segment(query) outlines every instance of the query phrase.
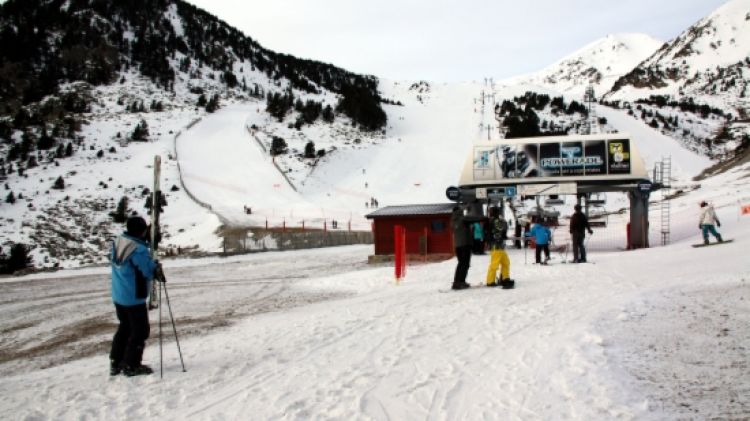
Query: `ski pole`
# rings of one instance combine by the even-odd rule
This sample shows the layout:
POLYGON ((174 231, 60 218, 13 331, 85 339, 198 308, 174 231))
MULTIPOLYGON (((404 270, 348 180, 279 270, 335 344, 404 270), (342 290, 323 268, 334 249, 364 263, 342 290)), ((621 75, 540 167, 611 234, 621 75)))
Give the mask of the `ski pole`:
POLYGON ((186 372, 186 370, 182 354, 178 336, 170 302, 166 285, 166 282, 162 282, 166 299, 167 304, 172 325, 175 338, 180 359, 183 371, 186 372))
POLYGON ((163 351, 162 328, 162 290, 160 285, 158 292, 159 312, 159 344, 160 366, 160 378, 163 378, 163 351))

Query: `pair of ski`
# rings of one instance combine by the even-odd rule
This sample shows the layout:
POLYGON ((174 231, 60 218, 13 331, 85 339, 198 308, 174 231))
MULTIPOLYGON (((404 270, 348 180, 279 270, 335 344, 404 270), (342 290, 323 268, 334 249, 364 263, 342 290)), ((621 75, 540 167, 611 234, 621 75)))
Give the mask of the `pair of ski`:
MULTIPOLYGON (((158 316, 158 325, 160 372, 160 378, 163 378, 163 348, 162 325, 162 310, 161 306, 162 298, 162 291, 164 292, 175 339, 182 367, 182 371, 186 372, 174 318, 169 300, 166 284, 166 278, 162 278, 162 281, 153 280, 149 303, 149 309, 159 309, 158 316)), ((160 187, 161 165, 161 157, 157 154, 154 158, 154 178, 153 189, 150 203, 151 205, 151 219, 150 236, 151 256, 155 262, 158 258, 158 243, 161 239, 161 235, 159 227, 161 208, 166 203, 162 198, 160 187)))

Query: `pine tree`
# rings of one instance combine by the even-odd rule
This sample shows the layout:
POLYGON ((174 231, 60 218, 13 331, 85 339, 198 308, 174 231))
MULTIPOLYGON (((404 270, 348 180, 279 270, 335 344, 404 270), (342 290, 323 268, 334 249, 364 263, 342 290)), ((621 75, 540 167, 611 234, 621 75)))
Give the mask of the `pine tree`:
POLYGON ((128 198, 125 196, 123 196, 118 203, 116 210, 111 214, 115 223, 122 223, 126 222, 127 218, 128 198))
POLYGON ((63 176, 59 176, 54 183, 52 187, 53 189, 60 190, 64 190, 65 186, 65 183, 63 178, 61 177, 63 176))
POLYGON ((206 105, 206 111, 210 113, 212 113, 216 111, 219 107, 219 96, 218 94, 214 94, 211 98, 206 105))
POLYGON ((315 144, 311 141, 310 141, 306 144, 305 148, 304 153, 305 158, 315 158, 315 144))
POLYGON ((43 127, 41 136, 37 144, 37 148, 41 150, 47 150, 53 148, 55 144, 55 139, 48 135, 46 128, 47 127, 43 127))
POLYGON ((28 247, 19 243, 11 245, 10 255, 6 258, 4 255, 0 254, 0 273, 9 274, 13 273, 17 271, 31 267, 32 259, 29 255, 29 251, 28 247))
POLYGON ((134 130, 131 135, 131 139, 134 141, 147 141, 149 136, 148 124, 142 119, 136 126, 134 130))
POLYGON ((14 204, 16 201, 16 199, 14 194, 11 190, 6 197, 5 202, 10 204, 14 204))
POLYGON ((331 106, 329 105, 325 105, 327 106, 323 109, 322 116, 323 121, 330 124, 331 123, 335 120, 335 115, 331 106))
POLYGON ((276 136, 272 137, 272 143, 270 151, 270 154, 273 156, 279 155, 285 153, 287 149, 287 144, 283 138, 276 136))

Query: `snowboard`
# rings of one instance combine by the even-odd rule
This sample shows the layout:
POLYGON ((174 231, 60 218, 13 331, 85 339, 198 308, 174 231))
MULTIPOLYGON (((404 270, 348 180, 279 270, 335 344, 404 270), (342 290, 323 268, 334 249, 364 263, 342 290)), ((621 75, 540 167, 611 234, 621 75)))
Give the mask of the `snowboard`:
POLYGON ((708 244, 701 243, 699 244, 693 244, 692 247, 696 248, 710 246, 718 245, 723 244, 730 243, 734 240, 732 239, 728 239, 721 242, 711 242, 708 244))
POLYGON ((510 280, 514 283, 508 287, 502 286, 490 287, 486 285, 486 283, 475 284, 468 288, 457 290, 451 288, 445 289, 441 289, 438 291, 442 293, 453 292, 457 292, 473 290, 488 288, 497 289, 513 289, 515 285, 515 280, 510 280))

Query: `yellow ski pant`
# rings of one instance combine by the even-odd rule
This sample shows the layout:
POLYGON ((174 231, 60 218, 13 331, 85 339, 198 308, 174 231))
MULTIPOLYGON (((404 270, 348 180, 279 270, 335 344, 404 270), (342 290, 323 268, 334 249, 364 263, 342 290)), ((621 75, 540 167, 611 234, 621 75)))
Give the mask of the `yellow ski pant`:
POLYGON ((499 265, 501 269, 501 280, 509 279, 510 267, 510 260, 505 250, 493 248, 491 251, 490 262, 486 279, 486 283, 489 285, 495 282, 496 273, 499 265))

